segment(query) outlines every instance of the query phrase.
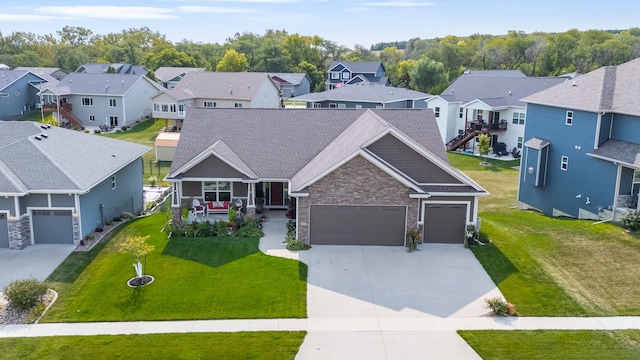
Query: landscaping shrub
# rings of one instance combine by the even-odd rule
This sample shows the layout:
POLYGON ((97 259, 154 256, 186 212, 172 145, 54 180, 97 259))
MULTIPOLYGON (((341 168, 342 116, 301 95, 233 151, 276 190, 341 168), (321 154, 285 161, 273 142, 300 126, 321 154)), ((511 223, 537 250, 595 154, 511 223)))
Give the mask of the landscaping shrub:
POLYGON ((303 250, 307 249, 306 245, 300 241, 296 239, 294 239, 286 242, 286 247, 288 250, 297 251, 303 250))
POLYGON ((133 218, 133 214, 129 212, 122 212, 122 214, 120 216, 121 219, 131 219, 133 218))
POLYGON ((634 210, 630 210, 626 212, 622 216, 621 220, 622 226, 626 228, 631 231, 636 231, 640 230, 640 213, 637 212, 639 211, 634 210))
POLYGON ((46 307, 44 302, 40 302, 35 306, 34 306, 26 317, 25 316, 24 322, 28 324, 34 323, 43 313, 46 307))
POLYGON ((494 314, 502 316, 507 314, 508 310, 507 303, 506 301, 499 297, 495 297, 493 298, 485 299, 486 307, 486 308, 491 309, 494 314))
POLYGON ((243 223, 243 226, 240 227, 237 234, 241 237, 256 237, 260 238, 260 237, 264 236, 263 230, 259 228, 257 223, 253 220, 250 220, 243 223))
POLYGON ((47 292, 47 286, 46 284, 35 279, 26 279, 24 280, 16 280, 10 283, 4 290, 4 294, 9 301, 12 307, 19 309, 30 309, 37 305, 41 298, 47 292))

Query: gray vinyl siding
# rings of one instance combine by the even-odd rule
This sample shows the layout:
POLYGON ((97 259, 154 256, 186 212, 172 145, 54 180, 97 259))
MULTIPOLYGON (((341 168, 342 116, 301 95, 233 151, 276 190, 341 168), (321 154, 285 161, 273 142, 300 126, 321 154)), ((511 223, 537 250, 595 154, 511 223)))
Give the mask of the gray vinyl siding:
POLYGON ((124 114, 122 119, 120 119, 120 126, 125 125, 132 126, 138 121, 142 121, 147 117, 151 116, 153 105, 151 98, 159 92, 159 91, 150 81, 143 77, 128 91, 124 100, 124 114))
POLYGON ((403 143, 395 137, 391 135, 386 135, 368 147, 369 150, 405 174, 419 183, 437 183, 460 184, 461 182, 421 155, 403 143))
POLYGON ((2 197, 0 197, 0 211, 4 211, 5 210, 10 212, 10 216, 18 216, 15 214, 14 197, 10 197, 6 198, 2 197))
POLYGON ((196 197, 201 198, 203 190, 202 186, 202 182, 198 181, 183 181, 182 184, 182 193, 183 197, 196 197))
POLYGON ((31 194, 21 198, 20 205, 20 210, 21 214, 27 213, 27 207, 48 207, 48 200, 46 194, 31 194))
MULTIPOLYGON (((593 149, 594 139, 596 134, 597 114, 582 111, 528 104, 527 123, 525 131, 525 141, 535 137, 550 141, 546 185, 535 187, 532 181, 520 179, 518 200, 551 215, 554 208, 577 218, 581 209, 597 214, 599 205, 605 207, 613 205, 617 168, 612 163, 587 156, 593 149), (566 110, 571 110, 575 113, 572 126, 565 125, 566 110), (561 170, 561 159, 563 155, 569 158, 567 171, 561 170), (587 196, 591 204, 585 204, 587 196), (575 197, 581 195, 580 199, 575 197)), ((526 160, 526 165, 521 168, 525 171, 532 164, 530 160, 526 160)))
MULTIPOLYGON (((39 100, 36 89, 29 85, 29 81, 42 81, 42 79, 30 73, 29 72, 10 85, 0 91, 0 93, 7 93, 9 97, 0 97, 0 120, 8 120, 22 115, 24 111, 36 111, 35 105, 39 100), (18 91, 19 95, 15 96, 18 91)), ((7 86, 0 80, 0 87, 7 86)))
POLYGON ((627 115, 615 114, 613 117, 613 124, 612 128, 611 137, 613 139, 637 144, 640 143, 640 118, 632 116, 627 115))
POLYGON ((231 178, 243 178, 244 176, 239 172, 215 156, 210 156, 184 173, 184 178, 210 178, 214 179, 231 178))
POLYGON ((303 77, 303 78, 300 84, 294 86, 293 93, 296 96, 298 96, 306 94, 311 92, 309 79, 307 77, 303 77))
POLYGON ((72 113, 80 119, 83 123, 83 125, 95 126, 109 124, 109 116, 118 116, 118 126, 122 126, 124 117, 123 106, 123 97, 121 96, 111 94, 106 96, 100 95, 72 95, 67 98, 67 102, 72 104, 72 113), (92 98, 93 105, 82 105, 82 98, 86 98, 84 97, 92 98), (108 101, 113 98, 116 99, 116 107, 110 107, 108 101), (95 116, 95 122, 89 122, 90 116, 91 115, 95 116))
POLYGON ((51 196, 51 203, 52 207, 74 207, 75 209, 75 197, 72 195, 64 195, 54 194, 52 195, 51 196))
POLYGON ((92 188, 87 194, 80 196, 81 220, 82 227, 81 232, 83 237, 95 230, 95 228, 103 225, 101 216, 100 205, 102 204, 104 208, 103 215, 105 220, 112 218, 119 215, 124 211, 131 212, 135 214, 139 213, 143 208, 142 189, 142 159, 139 158, 116 173, 116 188, 112 190, 111 175, 92 188))

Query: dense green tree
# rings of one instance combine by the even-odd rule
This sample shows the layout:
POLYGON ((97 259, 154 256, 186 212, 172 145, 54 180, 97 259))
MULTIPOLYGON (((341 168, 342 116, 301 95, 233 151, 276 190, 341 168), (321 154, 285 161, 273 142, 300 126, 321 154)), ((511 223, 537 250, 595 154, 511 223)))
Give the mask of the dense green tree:
POLYGON ((72 46, 76 47, 82 44, 87 45, 93 33, 91 30, 81 27, 69 26, 65 26, 60 30, 56 32, 60 37, 62 43, 67 43, 72 46))
POLYGON ((395 47, 389 47, 382 50, 379 55, 379 58, 383 65, 384 66, 386 75, 390 78, 390 82, 393 86, 397 86, 399 78, 398 71, 398 67, 400 63, 404 58, 404 53, 395 47))
POLYGON ((237 52, 237 51, 233 49, 228 49, 225 54, 216 67, 216 72, 246 72, 249 68, 249 64, 246 56, 237 52))
POLYGON ((312 92, 318 92, 324 90, 324 72, 320 70, 314 65, 303 60, 300 64, 293 69, 295 73, 305 73, 310 81, 310 88, 312 92))
POLYGON ((145 67, 154 71, 161 67, 196 67, 197 64, 194 58, 183 52, 178 52, 175 48, 171 47, 163 50, 156 54, 152 53, 148 53, 143 60, 145 67))
POLYGON ((410 78, 410 87, 413 89, 424 92, 439 93, 446 87, 448 80, 448 76, 444 68, 444 65, 431 59, 425 57, 416 61, 415 65, 407 71, 410 78))

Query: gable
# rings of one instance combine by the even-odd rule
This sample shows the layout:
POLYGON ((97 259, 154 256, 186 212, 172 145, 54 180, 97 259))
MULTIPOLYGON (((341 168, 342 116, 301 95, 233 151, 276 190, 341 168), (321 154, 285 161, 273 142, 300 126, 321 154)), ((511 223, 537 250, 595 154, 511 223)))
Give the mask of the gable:
POLYGON ((245 177, 244 175, 214 155, 211 155, 184 173, 182 177, 191 178, 229 178, 240 179, 245 177))
POLYGON ((347 68, 342 64, 340 63, 338 64, 332 68, 329 69, 329 72, 339 72, 347 68))
POLYGON ((388 134, 366 148, 391 165, 417 182, 423 184, 428 183, 451 184, 461 184, 462 182, 451 175, 434 163, 408 146, 391 134, 388 134))

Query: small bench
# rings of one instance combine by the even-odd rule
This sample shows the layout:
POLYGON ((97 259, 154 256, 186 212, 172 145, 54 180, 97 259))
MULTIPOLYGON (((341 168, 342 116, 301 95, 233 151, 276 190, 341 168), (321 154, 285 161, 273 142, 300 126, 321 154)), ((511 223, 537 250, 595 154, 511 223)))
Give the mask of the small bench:
POLYGON ((224 213, 228 213, 229 207, 229 201, 218 202, 210 201, 206 203, 206 208, 207 214, 224 213))

